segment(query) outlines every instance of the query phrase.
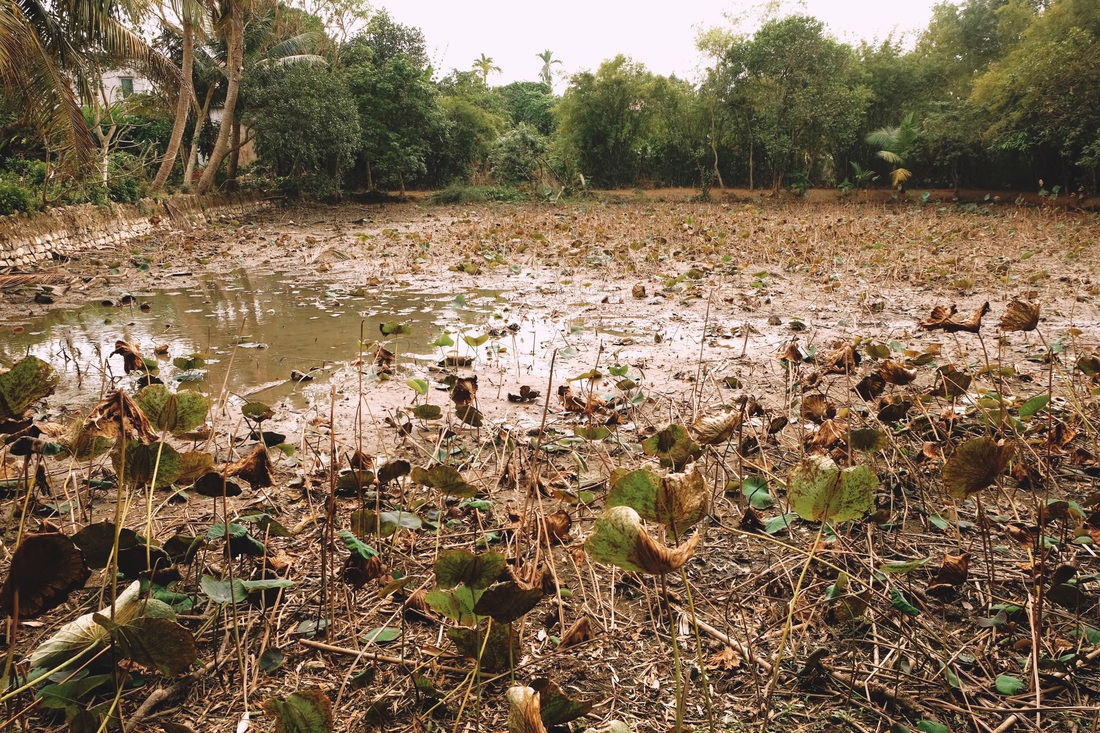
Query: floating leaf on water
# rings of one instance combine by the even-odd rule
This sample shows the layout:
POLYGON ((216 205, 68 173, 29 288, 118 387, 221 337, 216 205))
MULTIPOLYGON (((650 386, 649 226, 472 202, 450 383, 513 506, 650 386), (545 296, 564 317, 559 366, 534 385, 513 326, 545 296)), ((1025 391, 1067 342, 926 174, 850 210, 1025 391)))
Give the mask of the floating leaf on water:
POLYGON ((642 442, 643 451, 648 455, 657 456, 662 465, 670 466, 678 470, 701 455, 703 450, 690 436, 686 428, 678 424, 671 424, 642 442))
POLYGON ((264 711, 275 719, 275 733, 332 733, 334 722, 331 703, 323 691, 316 689, 295 691, 284 700, 273 697, 268 699, 263 704, 264 711))
POLYGON ((640 515, 628 505, 607 508, 596 520, 594 530, 585 542, 585 550, 597 562, 615 565, 626 570, 660 575, 676 570, 687 562, 695 552, 701 538, 701 533, 697 533, 679 547, 670 548, 655 541, 642 526, 640 515))
POLYGON ((28 408, 36 402, 47 397, 53 393, 60 379, 51 365, 33 356, 28 356, 15 364, 11 369, 0 375, 0 420, 16 419, 21 418, 28 408))
POLYGON ((90 573, 82 552, 70 538, 60 533, 44 533, 25 536, 11 557, 8 575, 0 589, 0 611, 11 617, 32 618, 48 611, 64 602, 72 591, 82 588, 90 573))
POLYGON ((541 587, 526 588, 515 581, 501 582, 488 587, 475 604, 474 609, 477 614, 492 617, 496 622, 509 623, 519 619, 532 610, 545 595, 541 587))
POLYGON ((1002 331, 1010 332, 1019 331, 1033 331, 1037 326, 1039 321, 1040 307, 1038 303, 1026 302, 1018 299, 1014 299, 1007 304, 1005 312, 1000 319, 999 326, 1002 331))
POLYGON ((447 589, 463 584, 476 589, 484 589, 493 584, 504 570, 506 563, 505 557, 499 552, 491 552, 477 554, 465 549, 456 549, 441 553, 434 566, 437 583, 441 588, 447 589))
POLYGON ((176 357, 172 363, 178 369, 182 371, 188 371, 196 369, 200 369, 206 365, 206 358, 204 354, 195 353, 187 357, 176 357))
POLYGON ((987 436, 983 436, 960 445, 943 467, 943 478, 948 494, 956 499, 964 499, 990 486, 1007 466, 1014 454, 1014 444, 1003 441, 998 442, 987 436))
POLYGON ((830 457, 810 454, 792 469, 788 481, 788 497, 792 509, 804 519, 811 521, 847 521, 860 518, 873 506, 875 491, 880 483, 869 466, 854 466, 841 470, 830 457))
POLYGON ((412 468, 411 477, 413 481, 425 486, 439 489, 449 495, 464 498, 470 498, 477 494, 477 487, 467 482, 457 470, 450 466, 438 464, 429 469, 418 467, 412 468))
POLYGON ((190 431, 202 424, 206 417, 209 405, 207 398, 200 393, 192 390, 183 390, 172 394, 162 383, 143 388, 136 397, 136 401, 157 431, 165 431, 176 435, 190 431))
POLYGON ((385 336, 398 335, 407 335, 411 334, 411 328, 407 323, 391 322, 387 322, 379 325, 380 332, 385 336))

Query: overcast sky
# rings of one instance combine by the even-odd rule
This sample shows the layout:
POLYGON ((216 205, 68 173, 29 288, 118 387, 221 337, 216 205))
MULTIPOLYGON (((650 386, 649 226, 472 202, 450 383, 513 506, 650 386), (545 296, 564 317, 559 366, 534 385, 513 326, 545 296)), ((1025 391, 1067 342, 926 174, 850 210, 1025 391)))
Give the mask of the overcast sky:
MULTIPOLYGON (((652 72, 694 79, 702 61, 695 49, 695 39, 700 28, 733 27, 726 14, 744 17, 745 28, 751 32, 754 18, 759 18, 763 4, 750 0, 549 0, 374 0, 374 7, 387 9, 395 21, 423 29, 433 66, 445 75, 452 67, 467 70, 483 52, 503 71, 490 77, 490 84, 496 85, 518 80, 536 80, 541 63, 536 54, 549 48, 562 63, 554 68, 563 77, 583 69, 596 70, 601 62, 621 52, 646 65, 652 72)), ((853 43, 905 34, 911 37, 928 23, 935 0, 803 0, 800 4, 789 0, 783 8, 803 12, 824 21, 833 37, 853 43)))

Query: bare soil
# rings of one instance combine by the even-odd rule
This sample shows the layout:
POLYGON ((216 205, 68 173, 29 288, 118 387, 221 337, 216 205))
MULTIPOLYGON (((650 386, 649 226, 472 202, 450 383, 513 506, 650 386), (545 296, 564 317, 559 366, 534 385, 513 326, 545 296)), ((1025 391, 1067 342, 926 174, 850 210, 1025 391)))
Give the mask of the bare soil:
MULTIPOLYGON (((802 198, 713 191, 712 202, 693 201, 688 191, 623 191, 571 204, 434 207, 425 203, 294 207, 189 233, 162 232, 116 252, 85 252, 55 267, 1 281, 0 328, 14 336, 36 327, 48 313, 167 288, 199 291, 210 278, 277 277, 333 310, 366 312, 386 294, 433 293, 454 298, 426 339, 450 329, 456 345, 422 350, 405 335, 351 327, 346 356, 278 402, 262 428, 286 434, 294 455, 271 449, 276 485, 249 490, 228 505, 231 517, 260 508, 293 532, 287 537, 264 535, 268 556, 229 559, 219 538, 181 571, 173 590, 194 595, 195 606, 179 617, 199 642, 197 670, 177 680, 133 671, 117 704, 126 730, 156 730, 166 722, 211 731, 235 731, 247 709, 252 731, 273 728, 263 700, 319 688, 333 704, 336 730, 504 730, 506 688, 545 677, 595 706, 574 730, 622 719, 637 731, 672 731, 682 697, 684 725, 697 730, 939 730, 1095 730, 1100 682, 1097 607, 1099 517, 1096 379, 1100 218, 1086 211, 935 193, 926 204, 880 191, 802 198), (667 427, 737 413, 737 432, 700 450, 696 462, 712 498, 703 540, 683 570, 658 578, 594 563, 583 550, 617 467, 667 472, 639 443, 667 427), (420 590, 435 588, 433 564, 441 551, 462 548, 503 552, 515 579, 549 594, 518 622, 515 671, 475 673, 445 634, 455 623, 422 606, 420 590), (791 517, 785 529, 787 476, 806 454, 830 455, 839 465, 870 465, 881 482, 869 517, 830 526, 791 517), (359 492, 337 490, 334 467, 347 469, 356 450, 369 455, 375 468, 401 459, 422 468, 446 461, 479 490, 473 504, 403 478, 359 492), (414 511, 425 526, 363 539, 382 553, 380 574, 358 587, 340 580, 349 551, 335 535, 362 508, 414 511), (990 487, 965 499, 949 497, 941 475, 957 447, 984 434, 1015 446, 1015 459, 990 487), (243 578, 285 577, 295 584, 277 597, 231 609, 205 599, 197 579, 227 575, 243 578), (990 303, 978 333, 920 329, 935 307, 957 305, 960 321, 990 303), (477 428, 442 387, 447 376, 477 377, 477 428), (997 323, 1014 299, 1040 307, 1037 329, 1005 333, 997 323), (859 387, 888 360, 915 372, 912 384, 859 387), (773 504, 749 509, 739 487, 745 479, 767 484, 773 504), (968 554, 970 572, 956 584, 942 582, 944 559, 968 554), (569 534, 552 539, 538 529, 559 510, 572 519, 569 534), (879 430, 881 445, 861 453, 850 430, 879 430), (584 618, 592 631, 563 647, 563 633, 584 618), (440 406, 441 418, 423 420, 410 412, 423 403, 440 406), (399 630, 383 644, 363 637, 380 626, 399 630), (944 372, 970 377, 961 389, 945 389, 944 372), (890 402, 910 405, 899 420, 882 414, 890 402), (523 386, 542 393, 532 401, 509 401, 523 386), (1050 401, 1031 415, 1027 403, 1045 394, 1050 401), (432 388, 421 396, 408 381, 419 379, 432 388), (274 648, 285 661, 265 672, 274 648), (888 563, 929 561, 908 571, 888 563), (674 649, 684 673, 679 696, 674 649)), ((22 519, 23 492, 2 499, 9 558, 18 525, 74 531, 115 515, 117 488, 87 488, 85 478, 113 479, 110 458, 90 466, 44 458, 54 496, 35 495, 22 519), (79 509, 50 516, 76 486, 79 509)), ((256 442, 241 414, 246 388, 225 396, 210 384, 212 437, 196 446, 221 466, 250 452, 256 442)), ((192 492, 181 505, 153 491, 152 540, 205 533, 223 512, 192 492)), ((65 622, 100 607, 101 570, 63 606, 17 629, 16 664, 65 622)), ((2 712, 11 730, 65 730, 65 716, 23 693, 2 712)), ((100 383, 37 408, 41 419, 64 424, 99 400, 100 383)), ((144 489, 138 491, 125 525, 146 532, 144 489)), ((285 313, 303 339, 325 325, 285 313)), ((6 478, 36 466, 4 454, 6 478)), ((280 382, 316 364, 280 364, 280 382)), ((103 707, 112 697, 91 696, 79 706, 103 707)), ((122 373, 117 355, 103 373, 122 373)))

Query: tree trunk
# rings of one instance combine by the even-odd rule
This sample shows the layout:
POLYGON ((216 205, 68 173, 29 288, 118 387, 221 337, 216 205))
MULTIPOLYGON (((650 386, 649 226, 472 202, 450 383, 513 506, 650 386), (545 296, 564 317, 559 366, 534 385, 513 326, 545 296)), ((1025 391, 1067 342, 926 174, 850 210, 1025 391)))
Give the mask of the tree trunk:
POLYGON ((750 147, 749 154, 749 188, 750 192, 755 190, 754 187, 754 145, 750 136, 749 147, 750 147))
POLYGON ((205 126, 215 88, 212 84, 208 91, 202 107, 198 113, 188 158, 184 169, 183 186, 189 189, 191 184, 191 179, 197 160, 198 148, 201 134, 205 126))
POLYGON ((231 0, 229 35, 227 44, 228 76, 226 99, 224 104, 222 121, 214 148, 202 177, 196 187, 196 193, 203 194, 213 190, 216 174, 228 152, 230 134, 235 116, 235 109, 238 96, 243 67, 243 0, 231 0))
POLYGON ((231 135, 230 150, 228 158, 226 180, 226 189, 232 191, 236 190, 236 180, 241 144, 241 129, 239 121, 234 120, 231 130, 231 135))
POLYGON ((183 45, 181 71, 181 81, 173 128, 165 154, 157 174, 150 186, 150 191, 156 193, 163 189, 174 166, 181 144, 193 96, 192 79, 194 48, 194 37, 193 28, 186 13, 182 13, 182 23, 183 45))
POLYGON ((724 190, 725 186, 720 172, 719 165, 718 149, 716 140, 712 136, 711 144, 713 155, 713 171, 715 176, 719 183, 720 189, 724 190))

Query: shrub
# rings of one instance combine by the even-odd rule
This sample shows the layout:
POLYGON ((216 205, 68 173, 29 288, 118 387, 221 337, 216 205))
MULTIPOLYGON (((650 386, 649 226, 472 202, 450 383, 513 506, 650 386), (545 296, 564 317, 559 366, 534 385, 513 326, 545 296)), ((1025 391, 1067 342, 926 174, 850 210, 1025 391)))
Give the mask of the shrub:
POLYGON ((544 157, 548 149, 547 139, 525 123, 520 123, 516 128, 499 139, 491 155, 492 175, 499 182, 507 184, 520 184, 534 181, 542 170, 544 157))
POLYGON ((9 215, 18 212, 25 212, 32 208, 33 196, 16 182, 0 180, 0 215, 9 215))
POLYGON ((432 194, 428 199, 429 203, 436 204, 461 204, 495 202, 522 202, 527 200, 523 194, 513 188, 498 186, 468 186, 460 184, 455 184, 432 194))

